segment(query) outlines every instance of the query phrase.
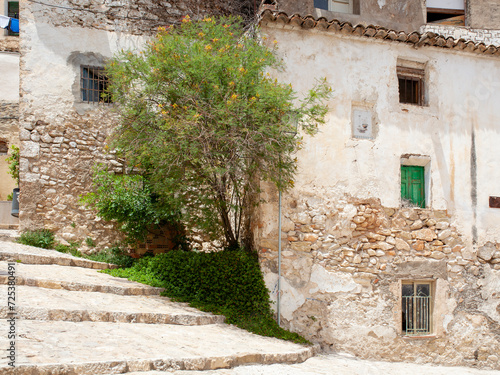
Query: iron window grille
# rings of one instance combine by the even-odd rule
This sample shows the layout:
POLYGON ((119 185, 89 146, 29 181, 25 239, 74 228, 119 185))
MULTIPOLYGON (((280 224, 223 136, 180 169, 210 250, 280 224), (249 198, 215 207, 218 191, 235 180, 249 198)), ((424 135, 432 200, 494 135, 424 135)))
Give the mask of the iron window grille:
POLYGON ((425 336, 432 333, 433 325, 433 319, 432 312, 433 308, 432 289, 432 284, 427 282, 406 282, 402 284, 402 331, 405 336, 425 336))
POLYGON ((420 69, 409 68, 403 67, 397 67, 397 71, 399 87, 399 95, 400 103, 415 104, 420 106, 424 106, 424 70, 420 69))
POLYGON ((111 103, 110 95, 105 95, 108 87, 108 78, 103 67, 99 67, 86 65, 81 65, 81 97, 83 102, 92 103, 111 103))

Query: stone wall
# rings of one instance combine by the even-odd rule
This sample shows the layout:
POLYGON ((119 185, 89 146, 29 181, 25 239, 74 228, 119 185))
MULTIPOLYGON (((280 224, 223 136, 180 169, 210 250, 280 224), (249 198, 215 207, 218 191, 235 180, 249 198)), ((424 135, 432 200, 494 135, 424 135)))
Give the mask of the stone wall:
POLYGON ((484 29, 478 29, 466 27, 461 27, 442 25, 427 24, 421 27, 420 33, 431 32, 448 37, 452 37, 456 39, 463 39, 477 43, 483 43, 486 45, 491 45, 500 46, 500 30, 484 29))
POLYGON ((118 173, 123 173, 123 165, 114 158, 113 154, 106 151, 106 140, 112 127, 108 107, 98 107, 95 112, 82 116, 74 113, 59 121, 46 122, 39 119, 24 123, 20 132, 21 148, 21 197, 20 216, 22 229, 46 228, 57 233, 59 237, 67 241, 82 241, 89 237, 99 246, 108 244, 121 238, 114 230, 114 224, 102 222, 93 212, 86 209, 79 202, 80 196, 89 191, 92 171, 96 164, 108 165, 110 169, 118 173))
MULTIPOLYGON (((384 208, 377 199, 359 199, 349 196, 327 198, 323 195, 292 194, 283 198, 282 248, 281 315, 284 326, 303 335, 311 341, 320 343, 324 349, 351 353, 359 357, 395 361, 429 362, 452 365, 466 365, 499 369, 500 335, 500 244, 488 243, 478 249, 465 247, 463 238, 454 225, 454 219, 446 211, 415 208, 384 208), (401 302, 401 282, 413 280, 429 280, 434 288, 433 325, 432 334, 417 338, 406 337, 402 331, 401 302)), ((276 300, 278 262, 277 233, 273 232, 260 241, 260 258, 267 285, 276 300)))
POLYGON ((80 205, 79 196, 89 191, 91 183, 91 170, 97 163, 104 163, 117 173, 123 172, 123 163, 107 150, 106 140, 119 121, 112 105, 94 104, 82 101, 80 90, 81 65, 102 66, 119 51, 123 49, 140 50, 156 31, 158 26, 179 22, 188 13, 193 18, 217 11, 222 13, 245 1, 226 3, 221 9, 212 7, 216 0, 201 3, 193 0, 174 0, 167 2, 156 0, 112 0, 63 0, 52 6, 48 3, 27 2, 21 9, 21 56, 20 70, 22 98, 20 103, 21 172, 20 217, 21 229, 47 228, 55 232, 59 239, 84 243, 89 236, 98 248, 122 238, 114 229, 114 224, 101 222, 93 213, 80 205))
POLYGON ((375 0, 363 0, 359 1, 360 10, 359 14, 340 13, 314 8, 314 0, 277 0, 277 9, 291 15, 297 13, 303 16, 312 15, 317 18, 324 17, 329 20, 336 19, 354 24, 362 23, 367 25, 371 24, 381 26, 400 31, 411 32, 417 30, 425 23, 424 18, 424 5, 423 1, 402 2, 397 0, 387 0, 383 1, 375 0))

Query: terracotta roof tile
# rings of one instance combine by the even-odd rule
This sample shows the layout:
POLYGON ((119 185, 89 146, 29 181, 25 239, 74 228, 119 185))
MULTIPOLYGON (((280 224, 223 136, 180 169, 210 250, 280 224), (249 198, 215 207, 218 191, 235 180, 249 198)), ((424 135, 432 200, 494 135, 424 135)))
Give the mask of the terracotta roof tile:
POLYGON ((267 9, 260 13, 260 24, 275 24, 279 27, 295 29, 299 28, 306 29, 316 29, 319 31, 324 31, 372 38, 383 39, 411 44, 416 47, 429 46, 459 50, 500 57, 500 49, 492 45, 487 46, 483 43, 476 43, 462 39, 456 39, 452 37, 447 37, 430 32, 422 34, 417 32, 407 33, 403 31, 391 30, 380 26, 372 25, 367 26, 362 24, 354 25, 348 22, 342 22, 336 19, 329 21, 324 17, 316 19, 310 15, 303 17, 298 14, 294 14, 290 16, 283 12, 274 12, 271 10, 267 9))

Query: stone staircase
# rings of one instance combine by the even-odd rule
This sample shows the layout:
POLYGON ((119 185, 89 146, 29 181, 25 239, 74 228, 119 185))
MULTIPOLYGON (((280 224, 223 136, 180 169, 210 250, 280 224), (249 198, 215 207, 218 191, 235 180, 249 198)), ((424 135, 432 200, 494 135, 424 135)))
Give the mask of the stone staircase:
POLYGON ((111 374, 152 371, 191 370, 195 371, 228 368, 246 364, 300 363, 314 355, 316 347, 306 347, 272 338, 258 336, 224 323, 224 317, 202 312, 184 304, 171 302, 168 298, 159 296, 162 290, 97 272, 112 265, 87 260, 56 252, 8 242, 0 242, 0 346, 3 350, 0 360, 0 374, 111 374), (15 367, 10 367, 5 354, 11 343, 7 336, 12 330, 11 315, 8 304, 9 261, 13 266, 16 277, 15 294, 15 367))

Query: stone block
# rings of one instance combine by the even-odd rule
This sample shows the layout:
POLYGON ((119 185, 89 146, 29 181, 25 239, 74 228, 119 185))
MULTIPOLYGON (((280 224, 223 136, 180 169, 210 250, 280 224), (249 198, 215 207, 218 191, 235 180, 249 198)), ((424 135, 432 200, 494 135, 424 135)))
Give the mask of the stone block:
POLYGON ((318 238, 318 235, 309 233, 305 233, 304 236, 303 240, 305 241, 312 242, 316 242, 318 238))
POLYGON ((439 260, 445 258, 446 256, 443 252, 439 251, 433 251, 430 256, 434 259, 438 259, 439 260))
POLYGON ((410 247, 407 242, 399 238, 396 238, 395 241, 395 246, 397 250, 404 251, 410 251, 410 247))
POLYGON ((424 223, 420 220, 416 220, 410 227, 411 230, 416 230, 421 229, 424 225, 424 223))
POLYGON ((496 253, 496 249, 494 245, 490 242, 489 242, 483 246, 479 247, 478 250, 477 254, 479 258, 483 259, 485 261, 489 261, 494 257, 492 256, 496 253))
POLYGON ((39 144, 35 142, 28 141, 24 141, 22 142, 21 143, 21 148, 20 153, 21 157, 32 158, 39 156, 40 148, 39 144))
POLYGON ((310 252, 311 250, 311 242, 298 241, 290 244, 290 247, 295 251, 306 252, 310 252))
POLYGON ((442 231, 438 234, 438 239, 441 240, 447 239, 448 237, 452 236, 452 231, 450 229, 446 229, 442 231))
POLYGON ((416 231, 412 233, 412 236, 419 240, 423 240, 428 242, 432 241, 437 238, 436 233, 432 230, 428 228, 424 228, 416 231))

